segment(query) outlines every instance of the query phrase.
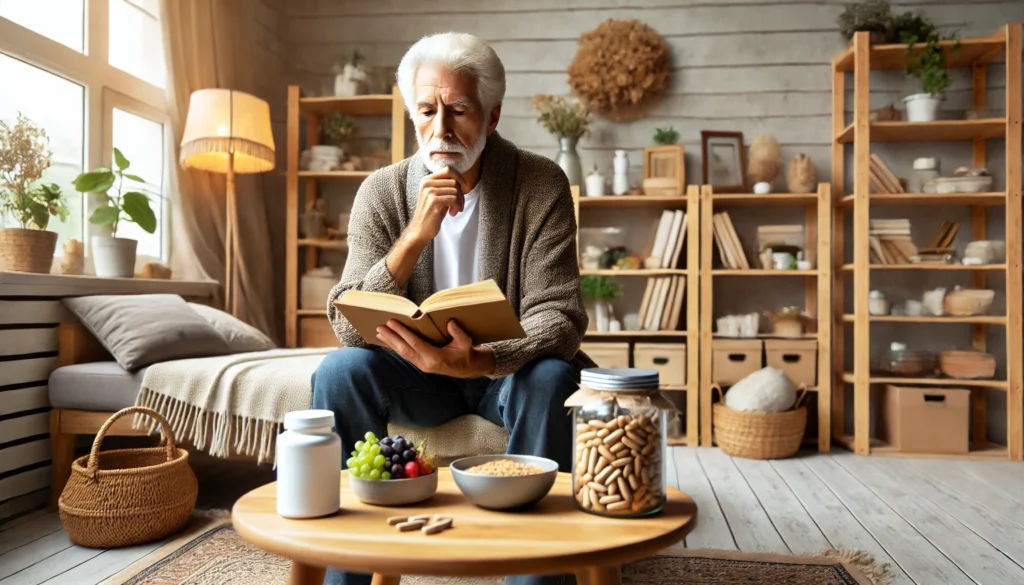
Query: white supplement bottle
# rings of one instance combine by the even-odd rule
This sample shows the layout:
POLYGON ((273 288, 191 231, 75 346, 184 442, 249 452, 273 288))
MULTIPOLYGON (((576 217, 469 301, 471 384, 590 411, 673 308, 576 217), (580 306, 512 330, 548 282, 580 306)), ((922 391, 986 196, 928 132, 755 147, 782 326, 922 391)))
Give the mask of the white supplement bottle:
POLYGON ((280 516, 288 518, 314 518, 336 513, 340 506, 341 440, 332 430, 335 421, 333 412, 328 410, 303 410, 286 413, 284 422, 285 432, 278 435, 276 448, 277 478, 277 511, 280 516))

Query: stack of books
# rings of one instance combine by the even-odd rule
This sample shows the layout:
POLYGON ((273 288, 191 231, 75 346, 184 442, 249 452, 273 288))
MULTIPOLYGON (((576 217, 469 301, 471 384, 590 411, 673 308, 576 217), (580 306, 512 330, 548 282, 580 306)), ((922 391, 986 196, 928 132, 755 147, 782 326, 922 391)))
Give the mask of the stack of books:
POLYGON ((911 225, 909 219, 871 219, 870 223, 869 240, 875 263, 882 264, 909 264, 919 252, 911 239, 911 225))
POLYGON ((642 330, 660 330, 673 331, 679 329, 686 289, 686 276, 672 276, 668 277, 649 277, 642 301, 639 314, 639 325, 642 330))
POLYGON ((876 154, 870 154, 869 178, 870 186, 875 193, 882 194, 896 194, 905 192, 900 180, 884 163, 876 154))
POLYGON ((652 240, 648 247, 649 252, 645 257, 644 267, 650 269, 669 269, 678 267, 686 234, 686 214, 680 210, 664 210, 659 221, 652 240))
POLYGON ((713 235, 722 264, 726 269, 751 269, 735 229, 727 212, 722 212, 713 214, 713 235))

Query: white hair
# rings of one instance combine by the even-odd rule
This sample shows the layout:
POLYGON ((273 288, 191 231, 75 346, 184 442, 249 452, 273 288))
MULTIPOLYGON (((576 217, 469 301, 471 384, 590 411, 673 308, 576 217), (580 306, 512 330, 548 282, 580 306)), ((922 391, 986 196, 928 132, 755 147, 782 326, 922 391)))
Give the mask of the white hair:
POLYGON ((397 71, 397 83, 406 105, 409 115, 413 116, 416 110, 415 77, 420 67, 424 65, 441 65, 453 72, 470 74, 477 80, 478 98, 487 117, 491 110, 503 101, 506 89, 505 71, 501 60, 490 46, 478 37, 464 33, 447 32, 426 36, 414 44, 403 57, 397 71))

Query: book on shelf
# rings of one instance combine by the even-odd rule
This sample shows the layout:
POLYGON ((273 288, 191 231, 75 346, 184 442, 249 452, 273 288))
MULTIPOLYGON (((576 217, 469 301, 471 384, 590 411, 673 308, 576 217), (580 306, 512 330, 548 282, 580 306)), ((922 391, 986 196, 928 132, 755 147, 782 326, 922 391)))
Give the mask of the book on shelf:
POLYGON ((680 210, 664 210, 653 231, 653 237, 643 255, 645 268, 652 269, 669 269, 678 267, 686 233, 686 214, 680 210))
POLYGON ((393 318, 436 345, 446 344, 452 339, 448 331, 448 322, 454 318, 476 344, 480 344, 526 337, 525 333, 509 302, 493 279, 444 290, 431 295, 418 306, 410 300, 401 296, 356 290, 349 290, 333 303, 369 345, 383 345, 376 337, 376 329, 393 318))
POLYGON ((713 236, 716 243, 723 266, 729 269, 749 269, 750 267, 735 229, 727 212, 723 211, 712 215, 713 231, 713 236))
POLYGON ((669 330, 678 330, 682 311, 682 307, 685 300, 686 284, 686 276, 678 276, 676 280, 675 296, 672 305, 671 315, 664 329, 669 330))
POLYGON ((667 245, 661 259, 660 267, 664 269, 677 268, 686 234, 686 214, 680 210, 676 210, 673 214, 673 218, 667 245))
POLYGON ((670 276, 666 277, 649 277, 639 313, 639 323, 642 330, 652 331, 663 330, 677 330, 685 296, 686 276, 670 276))
POLYGON ((651 249, 650 258, 657 259, 659 265, 667 247, 673 221, 674 217, 674 212, 670 210, 664 210, 661 216, 651 249))
POLYGON ((918 255, 918 251, 911 238, 911 224, 909 219, 871 219, 869 230, 869 243, 875 259, 879 264, 909 264, 918 255))
POLYGON ((898 177, 885 164, 879 156, 875 154, 871 154, 869 164, 869 182, 876 192, 882 194, 891 194, 906 193, 898 177))

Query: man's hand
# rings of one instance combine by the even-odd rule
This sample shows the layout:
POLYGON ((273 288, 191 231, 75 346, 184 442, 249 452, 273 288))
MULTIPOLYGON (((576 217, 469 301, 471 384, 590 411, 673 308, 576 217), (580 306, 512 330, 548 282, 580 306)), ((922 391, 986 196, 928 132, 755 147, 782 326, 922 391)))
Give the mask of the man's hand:
POLYGON ((406 231, 416 242, 424 244, 434 239, 446 214, 453 216, 462 211, 464 207, 465 182, 461 174, 447 166, 442 171, 424 177, 420 184, 416 210, 406 231))
POLYGON ((424 372, 460 378, 476 378, 494 373, 495 365, 493 352, 488 347, 474 347, 472 340, 454 319, 448 322, 448 331, 453 339, 448 345, 439 348, 432 345, 396 320, 390 320, 385 327, 377 327, 377 338, 407 361, 411 363, 424 372))

